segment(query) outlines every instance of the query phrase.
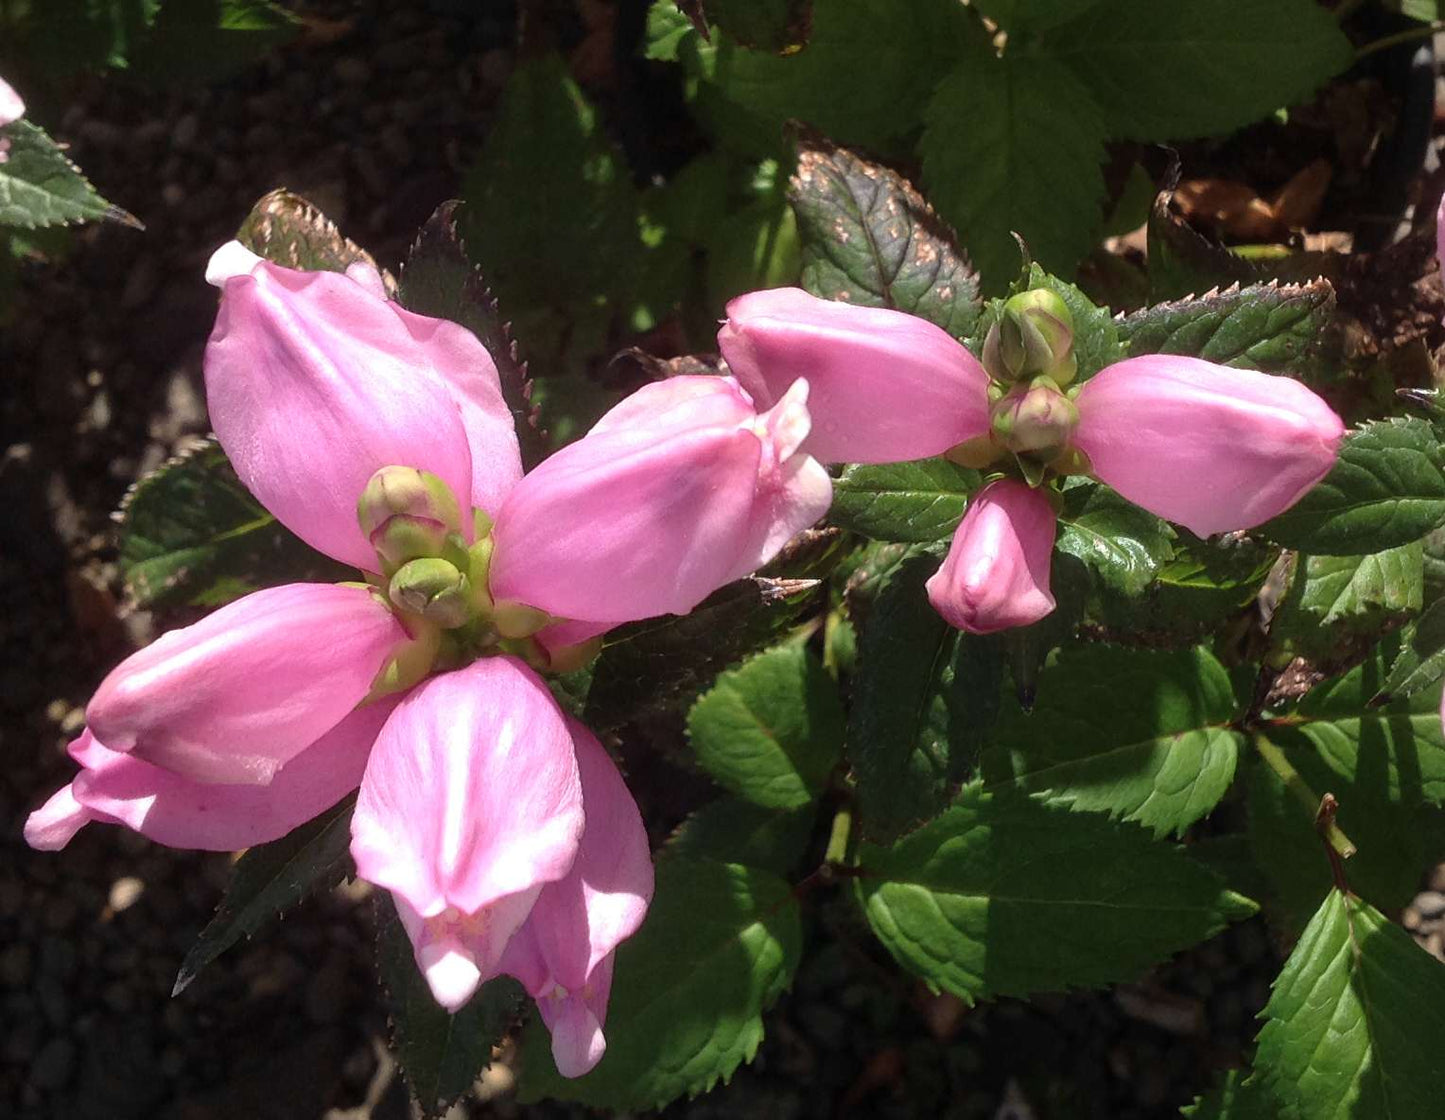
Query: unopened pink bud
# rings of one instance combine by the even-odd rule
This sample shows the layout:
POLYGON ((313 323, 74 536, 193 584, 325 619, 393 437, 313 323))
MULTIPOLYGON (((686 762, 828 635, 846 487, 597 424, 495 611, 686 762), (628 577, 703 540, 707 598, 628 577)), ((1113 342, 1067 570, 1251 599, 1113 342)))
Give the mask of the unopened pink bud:
POLYGON ((1049 456, 1063 449, 1068 443, 1078 421, 1078 411, 1051 379, 1044 375, 1029 386, 1016 388, 994 404, 991 417, 992 434, 999 444, 1016 453, 1049 456))
POLYGON ((25 104, 16 91, 2 79, 0 79, 0 128, 24 116, 25 112, 25 104))
POLYGON ((1345 428, 1341 420, 1323 399, 1292 378, 1229 368, 1186 356, 1148 355, 1113 364, 1084 384, 1075 400, 1080 416, 1073 444, 1089 458, 1094 475, 1134 503, 1201 536, 1253 527, 1288 509, 1332 469, 1345 428))
POLYGON ((732 301, 717 341, 730 369, 762 409, 774 404, 799 378, 808 381, 812 429, 804 449, 822 462, 896 462, 927 458, 988 431, 987 374, 970 352, 941 328, 919 317, 888 309, 861 307, 814 297, 799 289, 785 288, 750 293, 732 301))
POLYGON ((949 624, 972 633, 983 634, 1034 623, 1055 610, 1055 600, 1050 591, 1051 558, 1056 529, 1055 513, 1045 494, 1017 481, 1006 479, 988 484, 973 498, 952 542, 944 564, 926 585, 930 602, 949 624))

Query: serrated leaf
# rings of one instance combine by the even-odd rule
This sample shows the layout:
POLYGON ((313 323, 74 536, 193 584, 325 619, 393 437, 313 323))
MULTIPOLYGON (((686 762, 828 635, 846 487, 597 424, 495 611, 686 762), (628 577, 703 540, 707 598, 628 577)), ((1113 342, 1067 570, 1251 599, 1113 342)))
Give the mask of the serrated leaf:
POLYGON ((1192 1120, 1279 1120, 1272 1111, 1273 1105, 1258 1087, 1246 1082, 1246 1071, 1228 1070, 1218 1084, 1207 1094, 1181 1109, 1181 1115, 1192 1120))
POLYGON ((699 763, 724 788, 765 808, 795 809, 818 798, 840 754, 845 718, 836 685, 813 655, 800 646, 782 646, 764 652, 719 677, 716 684, 693 705, 687 720, 688 735, 699 763))
POLYGON ((1220 364, 1275 373, 1301 374, 1313 371, 1335 311, 1334 286, 1322 278, 1302 285, 1255 284, 1209 292, 1197 298, 1161 303, 1141 309, 1119 320, 1118 329, 1132 356, 1160 353, 1192 356, 1220 364))
POLYGON ((1426 1117, 1435 1114, 1445 1093, 1445 1063, 1440 1062, 1440 1047, 1445 1035, 1445 967, 1368 903, 1333 890, 1320 906, 1276 980, 1256 1047, 1254 1080, 1261 1083, 1277 1106, 1282 1120, 1343 1120, 1347 1118, 1426 1117))
POLYGON ((788 187, 788 199, 796 214, 802 243, 802 285, 818 297, 904 311, 925 318, 961 339, 973 332, 980 312, 978 278, 948 229, 916 189, 897 173, 810 133, 797 136, 797 165, 788 187))
POLYGON ((1380 697, 1406 697, 1437 682, 1445 673, 1445 599, 1432 604, 1418 620, 1403 632, 1401 648, 1381 689, 1380 697))
POLYGON ((355 572, 318 553, 288 531, 248 493, 214 439, 197 443, 132 486, 120 510, 120 561, 128 600, 147 609, 182 606, 218 606, 259 588, 297 580, 333 581, 354 578, 355 572))
POLYGON ((249 937, 276 916, 318 890, 331 888, 354 871, 349 851, 351 818, 356 796, 350 795, 340 803, 277 840, 250 848, 238 859, 217 912, 203 929, 184 959, 173 988, 173 997, 185 989, 207 964, 244 937, 249 937))
POLYGON ((235 235, 247 248, 270 261, 293 269, 344 272, 349 265, 359 262, 377 267, 370 254, 343 236, 333 222, 318 208, 300 196, 284 189, 278 189, 262 197, 254 206, 235 235))
POLYGON ((1232 0, 1194 0, 1187 4, 1161 4, 1153 0, 1113 0, 1048 33, 1031 54, 1068 63, 1094 95, 1112 137, 1147 140, 1181 139, 1227 132, 1309 96, 1319 85, 1351 64, 1354 49, 1329 12, 1312 0, 1282 0, 1242 5, 1232 0))
POLYGON ((658 861, 675 858, 737 864, 787 876, 797 865, 811 837, 818 812, 812 805, 788 811, 771 810, 731 796, 724 796, 708 804, 685 819, 657 853, 658 861))
POLYGON ((513 416, 525 467, 530 470, 545 454, 535 422, 535 409, 531 402, 532 385, 525 362, 520 358, 518 345, 480 269, 472 262, 458 227, 457 202, 443 203, 422 228, 412 246, 402 270, 397 299, 404 307, 414 312, 459 323, 477 336, 496 364, 503 395, 513 416))
POLYGON ((728 665, 771 644, 798 619, 820 587, 817 580, 780 580, 752 576, 721 588, 686 616, 667 616, 621 627, 611 632, 594 669, 584 721, 595 730, 612 730, 645 709, 660 711, 688 703, 728 665))
POLYGON ((1167 186, 1156 195, 1147 222, 1148 287, 1151 298, 1156 301, 1190 298, 1224 285, 1240 284, 1252 287, 1263 281, 1262 270, 1253 262, 1245 259, 1217 241, 1205 236, 1188 224, 1170 205, 1179 171, 1178 161, 1171 161, 1167 186))
POLYGON ((1344 621, 1359 629, 1374 626, 1392 616, 1418 611, 1423 603, 1423 547, 1417 541, 1366 556, 1302 556, 1298 558, 1294 580, 1277 621, 1287 635, 1293 626, 1326 626, 1344 621), (1296 610, 1304 617, 1297 621, 1290 616, 1296 610))
POLYGON ((1328 555, 1362 555, 1418 540, 1445 520, 1445 454, 1429 422, 1415 417, 1366 423, 1348 434, 1341 445, 1338 462, 1328 475, 1289 510, 1254 531, 1286 547, 1328 555))
POLYGON ((829 519, 843 527, 878 540, 929 543, 949 538, 961 520, 969 497, 982 484, 979 472, 940 458, 900 463, 851 465, 834 482, 834 498, 829 519))
POLYGON ((802 935, 799 909, 786 882, 760 869, 677 858, 659 862, 655 896, 642 929, 618 949, 607 1023, 607 1051, 596 1069, 580 1079, 562 1079, 555 1071, 545 1035, 534 1022, 524 1038, 523 1102, 552 1097, 610 1109, 656 1108, 681 1095, 694 1095, 730 1078, 737 1066, 752 1059, 763 1036, 762 1014, 787 986, 797 965, 802 935))
POLYGON ((869 611, 859 646, 859 660, 846 736, 846 751, 856 780, 862 831, 869 837, 888 841, 935 815, 945 804, 953 789, 969 775, 986 730, 998 710, 1003 660, 997 638, 962 633, 946 624, 927 600, 924 584, 937 568, 939 557, 927 554, 906 559, 888 580, 869 611))
POLYGON ((1223 888, 1218 877, 1173 846, 1156 842, 1135 826, 1017 796, 1002 797, 972 785, 938 819, 889 848, 862 845, 855 891, 875 933, 903 967, 965 1000, 1098 985, 1135 977, 1150 965, 1254 912, 1253 903, 1223 888))
POLYGON ((1089 567, 1104 585, 1126 595, 1138 595, 1153 581, 1161 565, 1173 557, 1173 531, 1159 518, 1127 502, 1115 492, 1102 484, 1078 481, 1063 490, 1064 508, 1060 516, 1057 549, 1077 558, 1089 567))
POLYGON ((938 84, 924 114, 924 131, 919 146, 926 190, 942 217, 963 233, 964 247, 982 275, 986 290, 998 293, 1019 271, 1019 250, 1011 234, 1020 233, 1033 255, 1051 272, 1070 272, 1091 247, 1102 223, 1104 125, 1089 89, 1065 66, 1048 59, 1021 59, 1012 50, 996 57, 989 42, 973 40, 952 72, 938 84))
POLYGON ((1040 678, 1035 705, 1030 712, 1006 702, 982 760, 982 773, 988 790, 1016 788, 1079 810, 1099 811, 1141 824, 1158 835, 1179 834, 1218 804, 1233 780, 1241 736, 1230 724, 1238 715, 1230 679, 1223 666, 1204 648, 1161 653, 1090 644, 1065 650, 1040 678))
POLYGON ((130 215, 107 202, 43 129, 27 120, 19 120, 0 128, 0 137, 8 146, 8 155, 0 165, 0 226, 34 229, 111 218, 136 227, 140 224, 130 215))
POLYGON ((417 966, 410 941, 388 892, 378 892, 376 903, 377 927, 377 966, 393 1031, 391 1042, 414 1099, 426 1120, 443 1116, 457 1099, 469 1090, 479 1074, 490 1064, 493 1048, 501 1041, 521 1006, 524 991, 512 977, 500 976, 483 984, 467 1004, 453 1015, 436 1002, 417 966))

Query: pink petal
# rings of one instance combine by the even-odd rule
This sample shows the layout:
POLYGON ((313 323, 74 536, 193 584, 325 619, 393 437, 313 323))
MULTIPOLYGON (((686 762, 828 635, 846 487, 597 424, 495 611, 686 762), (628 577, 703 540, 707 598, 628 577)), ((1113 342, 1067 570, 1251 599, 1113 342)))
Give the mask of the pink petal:
POLYGON ((541 886, 564 876, 572 866, 584 820, 578 767, 563 715, 538 677, 519 660, 499 655, 430 679, 409 693, 386 723, 368 763, 352 825, 352 851, 361 877, 392 892, 422 968, 444 1006, 460 1006, 476 983, 492 975, 507 941, 526 917, 541 886), (470 958, 477 975, 469 982, 456 957, 470 958))
POLYGON ((988 431, 987 373, 968 350, 939 327, 920 318, 897 311, 819 299, 797 288, 752 292, 731 301, 717 341, 729 368, 762 408, 777 402, 795 380, 806 379, 810 387, 809 406, 814 425, 805 449, 822 462, 898 462, 929 457, 988 431))
POLYGON ((82 772, 27 821, 26 838, 33 848, 60 848, 87 820, 123 825, 161 844, 175 848, 232 851, 275 840, 337 803, 359 784, 370 749, 397 698, 388 698, 356 711, 276 771, 270 785, 213 785, 185 778, 131 755, 106 749, 88 730, 68 748, 82 772))
POLYGON ((543 887, 525 924, 508 947, 500 968, 518 977, 534 997, 552 1033, 554 1057, 560 1073, 569 1077, 580 1076, 599 1061, 605 1048, 602 1031, 610 988, 614 949, 639 929, 652 897, 654 878, 646 831, 635 803, 605 749, 580 722, 568 719, 577 753, 586 823, 575 863, 566 877, 543 887))
POLYGON ((497 599, 526 603, 561 618, 606 624, 689 610, 718 587, 753 570, 789 538, 825 513, 832 487, 821 467, 796 448, 807 429, 806 386, 801 384, 771 412, 759 416, 732 378, 681 377, 643 387, 600 422, 595 431, 552 456, 523 479, 508 497, 495 526, 490 588, 497 599))
POLYGON ((973 498, 952 542, 943 566, 926 584, 929 601, 950 625, 972 633, 983 634, 1034 623, 1056 609, 1050 589, 1051 559, 1056 530, 1055 512, 1044 494, 1020 482, 1004 479, 988 484, 973 498))
POLYGON ((270 511, 308 543, 344 562, 374 570, 377 560, 356 521, 356 503, 373 472, 386 465, 402 465, 427 470, 441 477, 463 501, 474 490, 467 428, 450 384, 470 371, 442 369, 459 354, 450 331, 441 331, 442 342, 417 337, 415 325, 364 285, 339 273, 295 271, 262 261, 249 272, 223 280, 221 304, 204 360, 211 423, 243 482, 270 511))
POLYGON ((1344 431, 1343 422, 1318 395, 1291 378, 1229 368, 1188 357, 1149 355, 1113 364, 1085 383, 1076 399, 1080 419, 1073 443, 1090 457, 1095 475, 1134 503, 1201 536, 1253 527, 1287 510, 1332 469, 1344 431))
POLYGON ((0 78, 0 128, 24 116, 25 112, 25 105, 23 101, 13 88, 0 78))
POLYGON ((378 672, 408 633, 396 617, 365 588, 339 585, 294 584, 256 592, 224 607, 191 626, 169 632, 131 656, 107 676, 87 707, 87 723, 97 739, 112 751, 125 752, 186 777, 212 783, 266 784, 280 767, 333 728, 367 695, 378 672))

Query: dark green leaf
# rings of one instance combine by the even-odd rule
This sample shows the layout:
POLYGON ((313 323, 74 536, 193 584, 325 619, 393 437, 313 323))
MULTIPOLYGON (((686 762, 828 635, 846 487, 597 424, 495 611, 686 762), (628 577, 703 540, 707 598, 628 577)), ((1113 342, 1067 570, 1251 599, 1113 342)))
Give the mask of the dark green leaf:
POLYGON ((1031 713, 1007 701, 981 763, 987 789, 1018 788, 1079 810, 1101 811, 1141 824, 1158 835, 1180 833, 1216 805, 1233 780, 1241 736, 1230 725, 1238 714, 1229 676, 1221 664, 1204 649, 1158 652, 1093 645, 1066 649, 1042 675, 1031 713))
POLYGON ((243 487, 222 450, 212 439, 197 443, 131 487, 120 509, 120 562, 128 598, 140 607, 218 606, 259 588, 302 579, 329 581, 355 578, 355 572, 314 551, 278 523, 243 487))
POLYGON ((694 703, 687 720, 688 735, 700 765, 726 789, 765 808, 795 809, 816 799, 823 790, 840 754, 845 718, 836 685, 815 657, 801 646, 789 645, 767 650, 719 677, 715 686, 694 703))
POLYGON ((214 81, 242 67, 295 36, 302 24, 292 13, 266 0, 166 0, 143 44, 134 52, 133 67, 144 79, 161 84, 214 81))
POLYGON ((607 1023, 607 1051, 598 1066, 583 1078, 565 1080, 555 1072, 544 1032, 534 1023, 524 1038, 523 1102, 552 1097, 609 1109, 652 1109, 684 1094, 695 1095, 728 1078, 739 1065, 751 1059, 763 1037, 762 1013, 788 985, 798 960, 802 935, 798 905, 784 881, 759 869, 676 858, 659 863, 655 896, 642 929, 618 949, 607 1023))
POLYGON ((1312 372, 1331 326, 1335 307, 1334 289, 1326 279, 1300 285, 1256 284, 1242 288, 1237 285, 1193 299, 1156 304, 1126 316, 1119 322, 1119 331, 1132 356, 1158 353, 1187 355, 1234 367, 1295 374, 1312 372))
POLYGON ((107 67, 124 68, 132 51, 142 42, 161 5, 162 0, 31 0, 27 3, 0 5, 0 40, 7 40, 13 34, 22 46, 23 57, 45 73, 64 74, 107 67))
POLYGON ((731 796, 724 796, 706 805, 683 821, 658 853, 658 860, 675 858, 737 864, 787 876, 797 865, 811 837, 818 810, 811 806, 784 812, 767 809, 731 796))
POLYGON ((1038 32, 1068 21, 1087 9, 1102 2, 1102 0, 978 0, 972 5, 1009 32, 1038 32))
POLYGON ((1255 532, 1289 548, 1329 555, 1360 555, 1416 541, 1445 520, 1445 456, 1429 422, 1415 418, 1395 419, 1368 423, 1349 433, 1341 446, 1339 459, 1332 471, 1294 507, 1263 525, 1255 532))
POLYGON ((377 897, 377 963, 393 1030, 392 1044, 415 1100, 426 1120, 444 1115, 490 1063, 494 1046, 500 1042, 519 1010, 525 992, 513 978, 501 976, 484 983, 465 1006, 453 1015, 437 1004, 415 962, 412 946, 388 893, 380 892, 377 897))
POLYGON ((397 300, 410 311, 459 323, 478 337, 496 364, 504 397, 513 415, 525 466, 529 469, 544 457, 540 435, 536 430, 534 409, 531 403, 531 382, 508 323, 502 315, 497 302, 480 271, 472 261, 459 232, 456 213, 459 203, 445 202, 423 226, 411 248, 401 274, 397 300))
POLYGON ((1278 1120, 1273 1104, 1257 1085, 1246 1081, 1246 1073, 1238 1070, 1229 1070, 1214 1089, 1181 1110, 1181 1114, 1191 1120, 1278 1120))
POLYGON ((1258 1040, 1252 1083, 1259 1081, 1277 1107, 1273 1115, 1296 1120, 1346 1120, 1350 1118, 1422 1118, 1436 1114, 1445 1095, 1445 1064, 1440 1061, 1441 1040, 1445 1038, 1445 967, 1369 904, 1334 889, 1309 924, 1276 981, 1258 1040))
POLYGON ((724 668, 743 657, 775 642, 808 606, 819 586, 817 580, 783 580, 748 578, 723 587, 686 616, 668 616, 620 627, 611 633, 593 670, 593 681, 588 695, 586 722, 596 731, 614 729, 644 709, 658 711, 686 704, 724 668))
POLYGON ((897 309, 928 319, 960 339, 973 332, 979 314, 978 279, 949 231, 914 187, 894 171, 866 160, 813 134, 800 134, 797 139, 798 160, 787 194, 797 216, 803 246, 802 285, 814 295, 861 305, 897 309))
POLYGON ((139 223, 124 211, 106 202, 54 141, 40 128, 27 120, 19 120, 0 128, 0 136, 8 145, 8 156, 0 165, 0 225, 28 229, 72 224, 111 218, 139 228, 139 223))
POLYGON ((1325 81, 1351 64, 1354 50, 1330 13, 1313 0, 1275 0, 1241 5, 1234 0, 1193 0, 1186 4, 1162 4, 1154 0, 1116 0, 1096 7, 1050 34, 1036 49, 1041 57, 1068 63, 1097 100, 1111 137, 1151 140, 1179 139, 1227 132, 1307 97, 1325 81))
POLYGON ((1153 581, 1161 565, 1173 557, 1173 531, 1159 518, 1129 503, 1105 485, 1080 480, 1065 488, 1057 547, 1085 563, 1104 585, 1126 595, 1138 595, 1153 581))
POLYGON ((351 263, 362 262, 375 267, 375 260, 357 245, 342 236, 337 227, 317 208, 300 196, 283 189, 270 192, 258 201, 242 224, 236 236, 250 250, 271 261, 293 269, 343 272, 351 263))
POLYGON ((972 768, 984 735, 998 708, 1003 662, 997 638, 960 633, 945 623, 927 600, 924 584, 937 568, 938 556, 924 554, 905 561, 890 578, 870 610, 862 635, 846 742, 849 761, 855 774, 864 835, 888 841, 935 815, 972 768))
POLYGON ((1445 675, 1445 599, 1431 605, 1413 626, 1404 631, 1400 650, 1381 689, 1381 696, 1403 698, 1432 685, 1445 675))
POLYGON ((968 498, 980 485, 980 473, 940 458, 901 463, 852 465, 835 482, 831 520, 840 526, 879 540, 928 543, 949 538, 962 518, 968 498))
POLYGON ((318 890, 331 888, 354 871, 349 851, 351 818, 355 800, 352 794, 333 807, 279 839, 247 850, 238 860, 217 911, 187 953, 175 981, 172 996, 184 990, 206 966, 242 938, 250 936, 273 918, 318 890))
POLYGON ((1287 594, 1276 611, 1270 633, 1275 642, 1307 654, 1314 650, 1326 661, 1329 644, 1343 634, 1378 633, 1387 623, 1419 611, 1423 602, 1423 548, 1417 541, 1371 555, 1333 556, 1299 555, 1287 594))
POLYGON ((707 257, 707 290, 717 314, 721 315, 727 301, 746 292, 796 284, 800 267, 800 244, 796 219, 779 182, 774 188, 754 198, 741 208, 714 219, 704 241, 707 257))
POLYGON ((1020 233, 1034 256, 1051 272, 1070 272, 1092 246, 1102 222, 1104 126, 1091 93, 1067 67, 1048 59, 1021 58, 1011 51, 996 57, 987 41, 970 41, 958 64, 936 88, 924 114, 925 129, 920 143, 925 187, 942 217, 964 234, 964 246, 991 292, 1000 292, 1019 271, 1019 250, 1011 234, 1020 233))
POLYGON ((813 0, 706 0, 705 16, 742 45, 781 54, 790 53, 806 45, 811 27, 813 0))
POLYGON ((887 849, 864 844, 858 856, 863 876, 854 882, 871 927, 900 964, 934 985, 966 1000, 1104 984, 1135 977, 1151 965, 1254 912, 1253 903, 1223 888, 1216 876, 1174 846, 1156 842, 1136 826, 1023 798, 988 794, 975 785, 964 790, 953 807, 922 829, 887 849))

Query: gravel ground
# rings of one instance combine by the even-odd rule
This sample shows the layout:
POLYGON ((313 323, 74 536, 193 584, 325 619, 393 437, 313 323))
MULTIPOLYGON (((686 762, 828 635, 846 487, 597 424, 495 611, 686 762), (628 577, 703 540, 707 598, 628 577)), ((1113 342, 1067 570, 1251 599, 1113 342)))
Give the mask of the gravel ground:
MULTIPOLYGON (((281 184, 307 195, 388 265, 396 263, 415 228, 456 188, 510 67, 510 5, 336 3, 305 5, 340 32, 328 42, 312 37, 223 84, 205 90, 157 94, 112 79, 83 86, 56 131, 105 194, 146 222, 147 232, 100 226, 81 231, 68 261, 27 271, 13 324, 0 335, 0 448, 0 745, 10 762, 0 777, 0 1115, 26 1120, 253 1120, 394 1120, 408 1114, 404 1089, 385 1050, 386 1023, 371 980, 370 908, 354 886, 313 902, 213 965, 178 999, 168 997, 180 959, 213 909, 227 874, 227 857, 165 850, 116 828, 87 828, 61 856, 32 853, 18 839, 23 816, 71 773, 62 748, 83 724, 83 703, 107 668, 154 633, 151 618, 117 610, 118 575, 108 516, 129 484, 207 426, 200 384, 200 352, 214 312, 214 294, 200 279, 205 260, 262 193, 281 184)), ((887 963, 841 897, 811 917, 810 949, 794 987, 772 1015, 760 1058, 724 1091, 668 1110, 668 1116, 881 1116, 1153 1118, 1171 1115, 1220 1068, 1238 1062, 1280 957, 1258 921, 1244 923, 1129 988, 967 1008, 917 988, 887 963)), ((1404 919, 1437 956, 1445 933, 1445 874, 1438 873, 1404 919)), ((505 1062, 485 1077, 485 1101, 457 1115, 517 1116, 505 1062)))

